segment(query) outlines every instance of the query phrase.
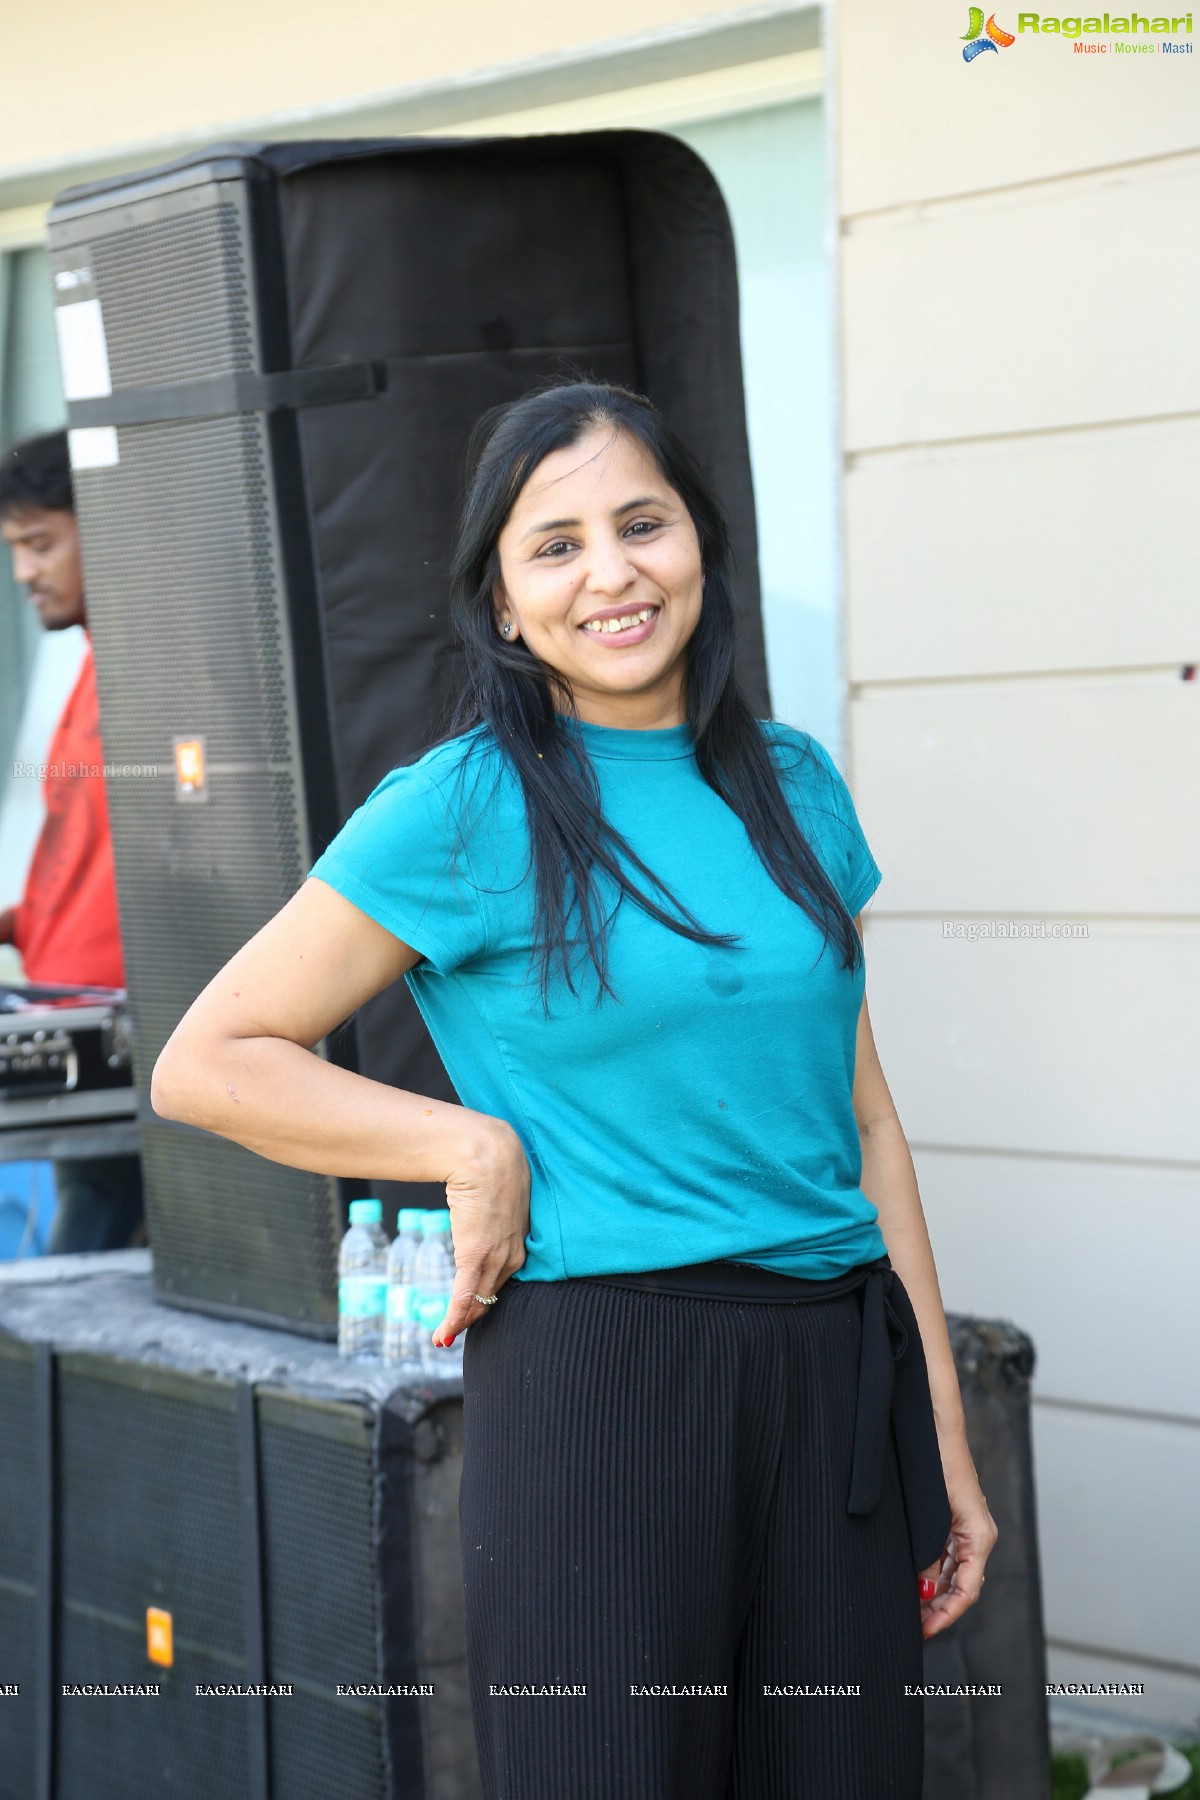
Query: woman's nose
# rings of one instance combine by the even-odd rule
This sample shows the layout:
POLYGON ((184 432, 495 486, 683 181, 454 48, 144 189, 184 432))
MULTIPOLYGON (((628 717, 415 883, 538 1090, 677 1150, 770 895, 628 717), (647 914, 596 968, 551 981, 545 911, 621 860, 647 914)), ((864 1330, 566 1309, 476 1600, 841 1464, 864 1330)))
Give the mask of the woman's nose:
POLYGON ((597 541, 588 548, 586 584, 590 591, 618 594, 622 593, 636 577, 636 571, 632 565, 623 542, 615 537, 597 541))

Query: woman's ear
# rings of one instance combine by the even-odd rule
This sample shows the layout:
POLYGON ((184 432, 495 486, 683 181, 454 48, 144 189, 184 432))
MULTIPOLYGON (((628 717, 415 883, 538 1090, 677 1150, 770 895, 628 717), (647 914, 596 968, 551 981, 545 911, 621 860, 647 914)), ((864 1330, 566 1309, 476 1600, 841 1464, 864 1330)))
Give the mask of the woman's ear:
POLYGON ((509 606, 507 595, 502 581, 497 581, 493 589, 493 612, 498 632, 505 642, 516 642, 520 635, 519 628, 509 606))

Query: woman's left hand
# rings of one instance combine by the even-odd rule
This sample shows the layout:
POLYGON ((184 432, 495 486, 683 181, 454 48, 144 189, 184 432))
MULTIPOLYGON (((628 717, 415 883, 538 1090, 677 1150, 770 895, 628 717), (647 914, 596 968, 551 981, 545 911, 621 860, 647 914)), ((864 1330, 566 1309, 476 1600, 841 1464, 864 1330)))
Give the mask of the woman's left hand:
POLYGON ((947 1471, 946 1484, 952 1513, 951 1528, 941 1560, 920 1573, 920 1580, 932 1579, 936 1587, 931 1598, 921 1600, 922 1637, 929 1639, 952 1624, 980 1598, 985 1565, 999 1535, 969 1456, 968 1467, 958 1472, 947 1471))

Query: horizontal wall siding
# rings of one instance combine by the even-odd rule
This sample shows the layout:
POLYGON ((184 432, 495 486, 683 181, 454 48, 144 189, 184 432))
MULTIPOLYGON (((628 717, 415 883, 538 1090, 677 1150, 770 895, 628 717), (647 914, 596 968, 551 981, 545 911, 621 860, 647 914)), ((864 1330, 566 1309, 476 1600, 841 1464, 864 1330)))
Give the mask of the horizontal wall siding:
MULTIPOLYGON (((1196 1112, 1195 997, 1200 990, 1200 932, 1168 924, 1092 922, 1087 941, 945 941, 940 919, 895 919, 874 915, 870 928, 868 994, 881 1060, 907 1134, 921 1144, 1079 1157, 1142 1159, 1148 1162, 1200 1162, 1200 1112, 1196 1112)), ((1195 1260, 1200 1242, 1200 1204, 1189 1241, 1179 1251, 1195 1260)), ((1018 1318, 1022 1293, 1011 1296, 1018 1318)))
POLYGON ((842 141, 850 153, 842 160, 841 211, 850 215, 930 198, 1039 181, 1059 174, 1168 154, 1196 146, 1200 91, 1200 52, 1180 58, 1077 55, 1062 37, 1017 34, 1017 10, 997 12, 997 21, 1018 39, 1013 46, 963 64, 963 38, 968 22, 968 5, 920 6, 886 22, 872 0, 839 0, 836 20, 842 141))
POLYGON ((1200 449, 1200 56, 1078 56, 1061 37, 1031 38, 963 63, 967 8, 919 13, 883 33, 872 0, 839 0, 834 22, 840 278, 845 647, 850 696, 847 775, 885 881, 868 911, 868 995, 882 1062, 912 1148, 947 1308, 1016 1322, 1036 1346, 1033 1421, 1041 1564, 1052 1680, 1146 1681, 1146 1695, 1052 1702, 1058 1719, 1193 1726, 1200 1713, 1200 1551, 1193 1525, 1200 1474, 1200 1392, 1193 1341, 1200 1234, 1200 1074, 1194 1004, 1200 985, 1200 848, 1193 821, 1200 754, 1200 681, 1180 678, 1200 660, 1200 541, 1194 524, 1200 449), (948 937, 942 923, 1086 923, 1083 938, 948 937))
POLYGON ((1009 1318, 1032 1338, 1036 1351, 1035 1394, 1063 1404, 1170 1415, 1200 1425, 1200 1385, 1195 1366, 1196 1273, 1193 1249, 1200 1224, 1200 1193, 1194 1172, 1186 1168, 1065 1157, 957 1152, 917 1143, 912 1149, 945 1304, 950 1311, 988 1318, 1009 1318))
MULTIPOLYGON (((1170 673, 896 687, 858 697, 851 710, 856 800, 863 828, 886 876, 873 904, 876 917, 898 912, 1003 917, 1010 913, 1075 921, 1106 915, 1196 919, 1200 908, 1200 832, 1185 801, 1186 772, 1200 773, 1200 680, 1184 681, 1170 673)), ((969 957, 979 945, 940 945, 939 957, 960 950, 969 957)))
POLYGON ((1063 670, 1135 668, 1200 661, 1200 537, 1193 514, 1200 471, 1200 417, 864 454, 850 459, 845 478, 846 574, 854 600, 847 622, 847 670, 852 683, 1063 670))
MULTIPOLYGON (((1032 1423, 1042 1544, 1042 1586, 1053 1637, 1083 1646, 1108 1647, 1134 1659, 1173 1663, 1200 1677, 1200 1635, 1197 1631, 1197 1596, 1200 1592, 1200 1535, 1195 1530, 1196 1496, 1200 1489, 1200 1430, 1142 1419, 1118 1418, 1036 1406, 1032 1423)), ((1125 1704, 1129 1711, 1146 1710, 1135 1700, 1125 1704)))
MULTIPOLYGON (((1200 411, 1200 333, 1195 329, 1200 248, 1200 153, 1178 159, 865 220, 842 239, 845 449, 854 450, 1200 411)), ((999 526, 980 501, 981 542, 999 526)))

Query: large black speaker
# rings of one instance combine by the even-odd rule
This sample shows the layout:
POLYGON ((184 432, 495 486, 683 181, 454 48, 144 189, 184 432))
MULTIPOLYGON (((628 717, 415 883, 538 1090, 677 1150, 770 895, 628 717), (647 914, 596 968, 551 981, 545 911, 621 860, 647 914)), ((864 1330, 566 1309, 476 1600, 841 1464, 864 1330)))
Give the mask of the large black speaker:
MULTIPOLYGON (((390 768, 418 753, 444 723, 458 665, 447 617, 447 563, 469 429, 484 408, 573 370, 639 387, 654 399, 704 463, 730 515, 739 581, 741 681, 759 713, 768 711, 731 232, 717 184, 690 149, 658 133, 621 132, 480 142, 368 141, 217 147, 163 169, 67 190, 49 213, 48 232, 98 684, 140 1106, 147 1213, 160 1295, 174 1302, 330 1334, 335 1322, 335 1249, 351 1187, 273 1164, 224 1141, 157 1119, 147 1103, 150 1070, 172 1028, 215 971, 287 901, 334 832, 390 768)), ((320 1045, 319 1052, 382 1082, 456 1098, 403 982, 320 1045)), ((387 1203, 442 1204, 441 1192, 383 1186, 387 1203)))
POLYGON ((0 1800, 329 1800, 478 1800, 478 1776, 467 1686, 457 1505, 462 1436, 461 1382, 447 1377, 397 1388, 382 1364, 348 1365, 312 1338, 165 1310, 154 1299, 147 1251, 106 1258, 52 1259, 37 1278, 0 1281, 0 1688, 0 1758, 0 1800))

